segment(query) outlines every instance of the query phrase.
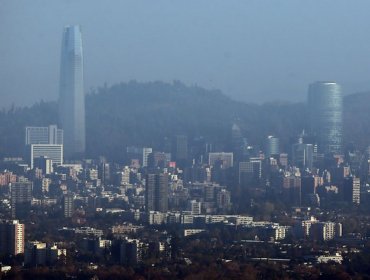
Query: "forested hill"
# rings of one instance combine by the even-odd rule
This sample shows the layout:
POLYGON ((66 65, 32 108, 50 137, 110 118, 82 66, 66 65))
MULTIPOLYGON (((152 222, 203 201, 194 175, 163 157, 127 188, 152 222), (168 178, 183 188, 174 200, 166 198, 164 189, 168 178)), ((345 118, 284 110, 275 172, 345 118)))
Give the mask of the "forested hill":
MULTIPOLYGON (((237 121, 251 145, 260 143, 268 135, 272 134, 280 136, 283 146, 287 147, 306 125, 307 118, 304 103, 270 103, 261 105, 249 104, 234 101, 216 90, 207 90, 194 86, 186 86, 179 82, 170 83, 154 82, 146 83, 130 82, 100 88, 86 96, 87 155, 93 157, 104 155, 111 159, 119 160, 127 145, 144 145, 160 149, 165 137, 170 138, 177 134, 186 134, 190 139, 197 136, 202 136, 208 140, 221 146, 229 141, 232 122, 237 121)), ((24 127, 28 125, 46 125, 57 122, 57 106, 55 102, 42 102, 30 107, 12 109, 0 113, 0 156, 22 154, 24 142, 24 127)), ((365 147, 370 141, 370 129, 368 124, 370 119, 369 100, 370 94, 349 95, 345 99, 346 108, 345 113, 345 134, 348 140, 353 140, 365 147)))
POLYGON ((141 83, 132 82, 127 84, 121 84, 108 88, 101 89, 95 94, 89 96, 87 103, 88 135, 94 135, 93 139, 89 139, 90 152, 94 153, 95 147, 99 147, 100 153, 112 155, 125 144, 134 145, 146 145, 159 148, 165 136, 169 138, 177 134, 185 134, 191 137, 202 136, 212 142, 225 143, 229 140, 232 122, 238 119, 248 139, 253 142, 257 142, 267 134, 296 130, 302 129, 298 119, 305 119, 298 114, 302 111, 302 105, 298 105, 299 110, 288 105, 249 105, 234 101, 217 91, 211 91, 196 87, 188 87, 178 82, 171 84, 158 82, 141 84, 141 83))

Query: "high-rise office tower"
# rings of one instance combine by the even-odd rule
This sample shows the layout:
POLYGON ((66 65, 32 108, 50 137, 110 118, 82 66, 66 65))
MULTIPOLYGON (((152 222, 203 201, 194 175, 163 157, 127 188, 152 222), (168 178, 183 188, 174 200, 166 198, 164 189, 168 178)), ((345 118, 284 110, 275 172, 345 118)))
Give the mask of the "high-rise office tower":
POLYGON ((163 168, 167 166, 171 159, 171 154, 162 152, 153 152, 148 155, 148 167, 150 168, 154 168, 159 167, 163 168))
POLYGON ((0 255, 11 255, 16 256, 14 255, 20 254, 24 252, 24 224, 20 224, 18 220, 13 220, 9 221, 0 221, 0 255))
POLYGON ((220 165, 222 169, 226 169, 232 167, 233 167, 233 153, 227 152, 216 152, 212 153, 209 153, 209 165, 213 166, 218 165, 220 165))
POLYGON ((64 143, 66 156, 71 157, 84 154, 85 150, 85 102, 83 76, 83 52, 80 26, 68 26, 64 29, 62 41, 61 56, 60 81, 59 114, 60 123, 64 131, 64 143))
POLYGON ((58 128, 56 125, 50 125, 47 127, 26 127, 25 130, 25 145, 40 144, 53 144, 62 145, 63 143, 63 130, 58 128))
POLYGON ((238 124, 234 123, 233 124, 231 130, 231 137, 233 148, 238 148, 243 144, 242 133, 240 128, 238 124))
POLYGON ((32 183, 30 182, 15 182, 17 183, 12 183, 10 188, 11 196, 11 210, 12 218, 16 218, 21 219, 27 217, 29 214, 30 209, 31 205, 32 195, 32 183))
POLYGON ((239 185, 242 187, 247 187, 253 183, 255 184, 259 182, 262 176, 262 160, 257 158, 251 158, 250 161, 246 162, 240 162, 239 165, 239 185))
POLYGON ((32 170, 35 166, 35 161, 38 161, 37 167, 40 167, 48 174, 52 173, 52 168, 47 171, 44 164, 42 164, 42 168, 39 164, 40 164, 42 160, 40 157, 47 158, 52 161, 46 166, 51 166, 55 164, 59 165, 63 163, 63 130, 58 128, 56 125, 50 125, 47 127, 25 127, 25 142, 28 152, 26 156, 30 163, 32 170))
POLYGON ((174 142, 172 147, 173 149, 172 153, 178 165, 184 166, 185 165, 188 158, 188 139, 186 135, 176 135, 174 139, 174 142))
POLYGON ((308 98, 308 104, 310 127, 310 132, 317 140, 319 148, 319 152, 326 154, 337 154, 342 152, 342 124, 343 100, 341 88, 336 82, 317 82, 309 85, 308 98))
POLYGON ((142 165, 143 167, 147 167, 148 165, 148 159, 149 155, 153 152, 152 148, 150 148, 144 147, 142 151, 142 165))
POLYGON ((231 139, 232 151, 234 154, 234 159, 236 162, 240 162, 242 160, 243 154, 244 144, 245 144, 244 140, 242 136, 242 132, 238 124, 234 123, 233 124, 231 130, 231 139))
POLYGON ((294 165, 300 168, 305 168, 312 169, 313 165, 314 151, 313 144, 309 144, 297 143, 293 145, 292 152, 292 160, 294 165))
POLYGON ((355 204, 360 204, 360 191, 361 185, 360 178, 356 177, 345 177, 343 185, 342 196, 345 201, 351 202, 355 204))
POLYGON ((41 169, 43 174, 47 174, 46 175, 53 173, 53 160, 47 157, 43 156, 40 157, 36 158, 35 158, 33 162, 33 167, 36 168, 41 169))
POLYGON ((145 201, 147 211, 152 211, 167 212, 168 208, 168 176, 165 172, 161 174, 148 174, 146 178, 146 192, 145 201))
POLYGON ((277 155, 280 153, 280 149, 279 138, 272 136, 268 136, 265 142, 266 157, 271 157, 269 156, 277 155))
POLYGON ((99 178, 100 178, 102 183, 105 184, 106 184, 110 181, 111 177, 110 171, 111 172, 110 164, 106 162, 101 162, 103 163, 100 163, 98 171, 99 173, 99 178))
POLYGON ((73 194, 69 193, 63 196, 63 202, 62 200, 63 206, 63 213, 65 218, 69 218, 73 216, 74 212, 74 198, 73 194))
POLYGON ((63 164, 63 145, 43 144, 32 144, 30 147, 30 161, 31 169, 33 169, 35 165, 35 161, 37 161, 40 157, 44 157, 49 159, 52 160, 52 164, 61 165, 63 164))

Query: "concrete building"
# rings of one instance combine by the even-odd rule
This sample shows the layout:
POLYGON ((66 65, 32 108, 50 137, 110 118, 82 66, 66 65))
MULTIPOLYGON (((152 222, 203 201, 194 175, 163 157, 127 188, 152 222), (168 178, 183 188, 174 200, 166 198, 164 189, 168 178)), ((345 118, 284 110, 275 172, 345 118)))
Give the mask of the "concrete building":
POLYGON ((5 171, 2 173, 0 173, 0 186, 7 186, 11 183, 15 183, 17 180, 17 175, 16 175, 9 171, 5 171))
POLYGON ((47 193, 49 192, 49 188, 52 182, 53 181, 49 178, 43 178, 42 181, 41 185, 42 187, 42 191, 43 193, 47 193))
POLYGON ((142 251, 143 243, 136 239, 126 239, 125 241, 124 239, 120 247, 120 263, 124 265, 131 266, 137 265, 142 259, 142 251))
POLYGON ((142 151, 142 165, 143 167, 147 167, 148 165, 148 159, 149 155, 153 152, 152 148, 144 147, 142 151))
POLYGON ((30 147, 31 151, 30 152, 30 165, 32 170, 35 166, 35 162, 37 158, 43 157, 51 160, 53 165, 57 165, 58 166, 63 164, 63 145, 47 144, 34 144, 30 145, 30 147))
POLYGON ((276 240, 281 240, 285 239, 288 234, 288 233, 291 228, 287 226, 275 226, 277 227, 273 227, 274 231, 275 231, 274 238, 276 240))
POLYGON ((167 222, 167 213, 160 212, 154 211, 149 211, 148 214, 148 223, 151 225, 159 225, 163 224, 167 222))
POLYGON ((216 204, 218 209, 224 211, 229 210, 231 206, 231 196, 230 192, 224 189, 223 189, 218 192, 217 191, 216 200, 216 204))
POLYGON ((64 194, 62 203, 63 207, 63 213, 65 218, 70 218, 73 216, 74 212, 74 195, 70 193, 69 193, 65 195, 64 194))
POLYGON ((219 152, 211 152, 213 153, 209 153, 209 165, 211 166, 220 165, 222 169, 227 169, 231 167, 233 167, 233 153, 219 152))
POLYGON ((205 232, 207 232, 203 229, 185 229, 184 232, 184 237, 191 236, 205 232))
POLYGON ((168 166, 168 164, 171 160, 171 155, 170 153, 158 152, 153 152, 148 155, 148 167, 153 168, 159 167, 163 168, 168 166))
POLYGON ((28 216, 30 211, 32 196, 32 183, 30 182, 15 182, 17 183, 12 183, 10 188, 11 198, 11 210, 12 218, 24 218, 28 216))
POLYGON ((130 168, 128 166, 124 166, 126 167, 123 167, 122 171, 118 173, 118 182, 121 186, 128 185, 130 182, 130 168))
POLYGON ((48 245, 45 243, 37 241, 31 241, 26 243, 24 254, 24 262, 25 266, 31 266, 50 265, 54 264, 63 257, 65 258, 67 255, 66 249, 60 249, 56 244, 48 245))
POLYGON ((49 158, 44 156, 40 156, 42 157, 35 158, 33 162, 34 168, 38 168, 42 170, 42 173, 47 175, 53 173, 53 163, 52 159, 49 158))
POLYGON ((146 204, 145 202, 147 212, 152 211, 167 212, 168 208, 168 173, 163 173, 161 174, 148 174, 146 178, 146 204))
POLYGON ((47 144, 62 145, 63 143, 63 130, 58 128, 57 125, 50 125, 47 127, 26 127, 25 130, 25 145, 40 144, 47 144))
POLYGON ((14 256, 20 254, 24 252, 24 232, 25 228, 24 224, 20 224, 18 220, 13 220, 9 221, 0 221, 0 255, 10 255, 14 256))
POLYGON ((343 258, 341 254, 337 252, 336 254, 332 255, 322 255, 317 257, 316 260, 319 263, 323 263, 334 262, 340 264, 343 262, 343 258))
POLYGON ((251 159, 247 162, 240 162, 239 165, 239 184, 244 187, 248 186, 252 183, 256 184, 257 183, 258 183, 262 176, 262 160, 258 158, 249 158, 251 159))
POLYGON ((360 189, 361 185, 360 178, 350 176, 352 177, 348 177, 344 178, 344 180, 343 187, 339 189, 341 193, 344 201, 351 202, 351 203, 359 205, 360 203, 360 189))
POLYGON ((191 214, 194 215, 200 215, 201 213, 201 204, 202 206, 201 202, 199 202, 195 200, 191 200, 190 202, 189 200, 189 211, 191 211, 191 214))
POLYGON ((341 224, 337 224, 333 222, 319 222, 312 224, 310 231, 310 237, 313 239, 317 240, 326 241, 334 239, 336 237, 340 237, 342 233, 341 230, 342 229, 341 224))

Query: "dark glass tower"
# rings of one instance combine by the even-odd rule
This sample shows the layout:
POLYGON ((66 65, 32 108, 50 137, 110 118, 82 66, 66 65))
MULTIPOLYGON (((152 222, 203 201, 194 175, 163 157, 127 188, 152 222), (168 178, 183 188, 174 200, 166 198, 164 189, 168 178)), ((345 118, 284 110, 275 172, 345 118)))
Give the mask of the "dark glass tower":
POLYGON ((64 29, 62 41, 61 56, 60 81, 59 114, 60 123, 64 131, 64 148, 66 157, 72 157, 84 155, 85 150, 85 100, 84 93, 83 70, 83 52, 80 26, 68 26, 64 29))
POLYGON ((319 151, 325 154, 337 154, 342 152, 342 128, 343 100, 341 88, 336 82, 317 82, 309 85, 308 100, 308 104, 310 127, 310 133, 317 139, 319 151))

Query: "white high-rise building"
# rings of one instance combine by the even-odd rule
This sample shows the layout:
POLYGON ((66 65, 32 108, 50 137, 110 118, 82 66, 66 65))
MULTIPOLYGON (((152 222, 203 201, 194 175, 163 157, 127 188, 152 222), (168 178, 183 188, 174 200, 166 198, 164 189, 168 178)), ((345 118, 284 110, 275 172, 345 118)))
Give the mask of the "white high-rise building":
POLYGON ((83 49, 82 44, 81 31, 79 26, 68 26, 64 29, 62 41, 61 56, 60 81, 59 110, 59 115, 60 123, 64 131, 64 141, 66 156, 71 157, 85 154, 85 99, 84 92, 83 69, 83 49))
POLYGON ((149 154, 153 153, 152 152, 152 148, 148 148, 144 147, 143 150, 142 155, 143 153, 142 165, 143 167, 147 167, 148 165, 148 160, 149 154))
POLYGON ((33 169, 34 168, 35 160, 41 157, 44 157, 52 160, 52 164, 61 165, 63 164, 63 145, 43 144, 32 144, 31 147, 31 156, 30 161, 31 169, 33 169))
POLYGON ((354 177, 353 180, 352 201, 352 202, 356 204, 360 204, 360 195, 361 185, 360 178, 356 177, 354 177))
POLYGON ((55 144, 62 145, 63 143, 63 130, 58 128, 57 125, 50 125, 47 127, 26 127, 25 130, 25 145, 40 144, 55 144))
POLYGON ((192 215, 200 215, 201 213, 201 202, 199 202, 195 200, 191 200, 190 202, 189 200, 189 210, 190 210, 192 215))

